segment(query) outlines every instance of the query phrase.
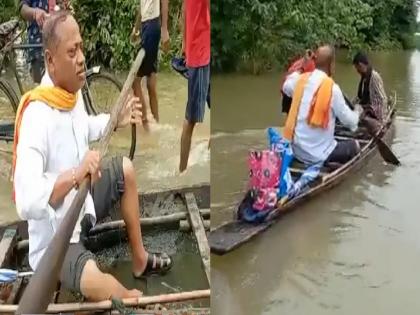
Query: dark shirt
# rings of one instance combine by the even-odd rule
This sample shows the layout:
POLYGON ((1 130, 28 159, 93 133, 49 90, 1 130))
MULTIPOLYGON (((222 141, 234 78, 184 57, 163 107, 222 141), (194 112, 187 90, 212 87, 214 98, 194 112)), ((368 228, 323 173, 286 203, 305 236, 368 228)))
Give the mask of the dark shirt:
MULTIPOLYGON (((38 44, 42 43, 42 35, 38 25, 37 25, 36 21, 28 22, 28 44, 38 44)), ((48 12, 48 0, 20 0, 20 9, 24 3, 25 4, 33 8, 38 8, 48 12)), ((43 58, 43 52, 41 48, 33 48, 28 50, 29 61, 40 58, 43 58)))

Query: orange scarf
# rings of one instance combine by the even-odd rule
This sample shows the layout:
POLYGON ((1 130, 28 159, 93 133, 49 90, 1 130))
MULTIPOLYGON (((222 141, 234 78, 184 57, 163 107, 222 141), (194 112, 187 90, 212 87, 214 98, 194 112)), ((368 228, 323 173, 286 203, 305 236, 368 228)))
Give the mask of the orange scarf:
MULTIPOLYGON (((13 151, 12 174, 12 179, 13 181, 17 158, 17 147, 19 139, 19 131, 21 124, 22 119, 24 112, 30 103, 34 101, 40 101, 45 103, 51 107, 58 110, 67 111, 71 111, 75 107, 77 99, 77 94, 72 94, 58 87, 49 87, 39 86, 34 89, 29 91, 22 97, 16 114, 14 136, 13 151)), ((33 123, 44 123, 42 122, 30 122, 33 123)))
MULTIPOLYGON (((308 114, 307 121, 308 125, 313 127, 326 129, 328 127, 331 104, 332 90, 334 82, 330 77, 326 77, 321 83, 315 93, 311 102, 311 106, 308 114)), ((300 76, 293 94, 291 108, 287 118, 283 134, 284 138, 290 141, 293 140, 298 114, 305 87, 311 73, 305 73, 300 76)))

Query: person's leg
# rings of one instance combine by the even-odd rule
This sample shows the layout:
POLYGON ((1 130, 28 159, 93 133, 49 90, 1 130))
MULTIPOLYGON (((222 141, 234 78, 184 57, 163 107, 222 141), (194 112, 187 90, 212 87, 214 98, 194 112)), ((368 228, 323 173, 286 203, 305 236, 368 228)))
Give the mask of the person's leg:
POLYGON ((139 98, 140 102, 142 105, 142 122, 143 128, 147 131, 149 131, 149 128, 147 116, 147 106, 144 97, 141 84, 142 78, 138 76, 134 79, 133 86, 133 92, 135 96, 139 98))
POLYGON ((191 142, 193 131, 195 126, 195 122, 191 122, 186 119, 183 124, 183 128, 181 138, 181 145, 180 160, 179 171, 182 172, 186 170, 188 163, 189 155, 191 146, 191 142))
POLYGON ((147 86, 151 111, 152 114, 154 118, 157 123, 159 122, 158 101, 157 90, 157 76, 156 72, 152 72, 148 78, 147 76, 147 86))
MULTIPOLYGON (((139 69, 138 73, 138 77, 146 77, 146 82, 153 71, 153 63, 154 59, 153 57, 154 53, 153 42, 154 42, 153 35, 153 23, 149 20, 150 21, 143 22, 141 26, 141 48, 145 50, 145 55, 142 63, 139 69)), ((149 131, 149 127, 147 115, 147 107, 141 85, 142 82, 138 83, 134 82, 133 89, 135 84, 138 94, 134 91, 135 95, 139 97, 142 104, 142 113, 143 117, 142 120, 143 128, 147 131, 149 131)), ((149 93, 149 103, 150 101, 150 91, 149 93)))
POLYGON ((80 243, 70 244, 68 250, 64 259, 60 276, 60 280, 63 287, 72 290, 79 292, 86 298, 91 301, 100 301, 110 299, 111 297, 116 298, 138 297, 142 295, 140 291, 136 290, 128 290, 111 275, 101 272, 97 266, 95 256, 80 243))
POLYGON ((158 59, 158 57, 160 39, 161 37, 161 28, 159 18, 157 18, 150 21, 148 27, 148 46, 149 58, 147 84, 148 93, 151 112, 157 124, 159 121, 158 105, 157 86, 158 59))
POLYGON ((179 171, 182 172, 187 168, 193 131, 196 123, 200 123, 204 120, 205 106, 208 93, 209 79, 209 65, 196 68, 190 68, 189 72, 188 87, 188 97, 185 118, 181 138, 181 145, 180 158, 179 171))
POLYGON ((146 266, 148 255, 143 245, 139 217, 140 219, 139 201, 134 167, 130 159, 123 157, 124 192, 121 198, 121 212, 123 219, 126 224, 126 228, 128 233, 128 238, 132 252, 133 266, 133 272, 136 274, 142 273, 146 266))
POLYGON ((109 160, 103 160, 101 167, 102 178, 93 186, 92 194, 94 201, 97 220, 101 220, 109 215, 109 211, 119 200, 121 214, 126 225, 130 247, 132 252, 133 268, 133 273, 136 278, 144 273, 156 273, 168 271, 172 266, 172 261, 169 256, 165 254, 157 255, 147 253, 143 245, 140 224, 140 218, 139 203, 135 170, 130 159, 123 157, 114 157, 109 160))
POLYGON ((108 300, 112 298, 120 299, 134 297, 139 297, 142 295, 141 291, 135 289, 129 290, 123 286, 120 282, 111 275, 100 271, 94 260, 88 260, 85 264, 81 275, 80 286, 80 293, 82 293, 84 297, 91 301, 99 301, 108 300))
POLYGON ((43 57, 37 55, 31 62, 31 75, 34 82, 38 84, 41 82, 42 76, 43 71, 44 67, 43 57))
POLYGON ((345 141, 338 141, 336 147, 327 159, 325 164, 332 163, 338 163, 343 164, 349 161, 350 160, 359 153, 360 149, 360 146, 358 141, 354 140, 347 140, 345 141))

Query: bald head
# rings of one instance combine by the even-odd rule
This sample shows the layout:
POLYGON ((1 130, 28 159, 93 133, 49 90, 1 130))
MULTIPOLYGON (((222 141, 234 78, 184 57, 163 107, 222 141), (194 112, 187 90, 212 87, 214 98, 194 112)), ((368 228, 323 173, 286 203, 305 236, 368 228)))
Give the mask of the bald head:
POLYGON ((72 19, 76 23, 70 12, 66 11, 59 11, 51 14, 46 20, 43 26, 42 33, 43 45, 43 49, 46 50, 54 51, 57 47, 61 38, 62 32, 60 32, 60 26, 69 19, 72 19))
POLYGON ((323 45, 318 48, 315 54, 316 58, 315 57, 316 63, 316 67, 321 70, 325 71, 327 74, 331 75, 333 72, 335 60, 335 50, 333 46, 329 45, 323 45))

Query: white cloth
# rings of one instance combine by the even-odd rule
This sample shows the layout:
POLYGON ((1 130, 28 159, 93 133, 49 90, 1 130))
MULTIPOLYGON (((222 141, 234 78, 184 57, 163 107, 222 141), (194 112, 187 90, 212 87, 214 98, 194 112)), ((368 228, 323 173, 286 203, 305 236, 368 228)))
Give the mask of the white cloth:
POLYGON ((143 22, 154 19, 160 16, 160 0, 141 0, 141 21, 143 22))
MULTIPOLYGON (((38 101, 33 102, 28 106, 23 115, 17 152, 17 159, 14 180, 16 203, 17 211, 21 219, 28 221, 29 242, 29 261, 31 268, 35 270, 47 247, 70 206, 76 194, 76 190, 71 190, 62 203, 57 209, 53 209, 48 203, 57 178, 61 173, 79 165, 89 148, 89 142, 97 140, 102 136, 110 117, 107 113, 96 116, 87 116, 81 92, 79 90, 76 107, 71 111, 67 112, 54 109, 42 102, 38 101)), ((91 214, 96 222, 95 210, 92 196, 88 194, 78 222, 72 236, 71 243, 79 242, 80 228, 80 219, 84 213, 91 214)), ((52 86, 53 84, 47 73, 41 81, 41 86, 52 86)))
MULTIPOLYGON (((295 157, 301 161, 308 164, 312 164, 325 161, 335 148, 338 142, 334 139, 335 123, 336 117, 345 126, 354 132, 357 128, 359 119, 359 115, 347 106, 341 90, 337 84, 333 85, 332 104, 330 114, 328 127, 325 129, 308 126, 307 119, 311 104, 314 94, 327 74, 322 71, 317 69, 311 74, 305 87, 300 106, 292 146, 295 157)), ((286 80, 283 86, 283 91, 287 96, 292 97, 298 81, 300 77, 300 73, 294 72, 286 80)))

